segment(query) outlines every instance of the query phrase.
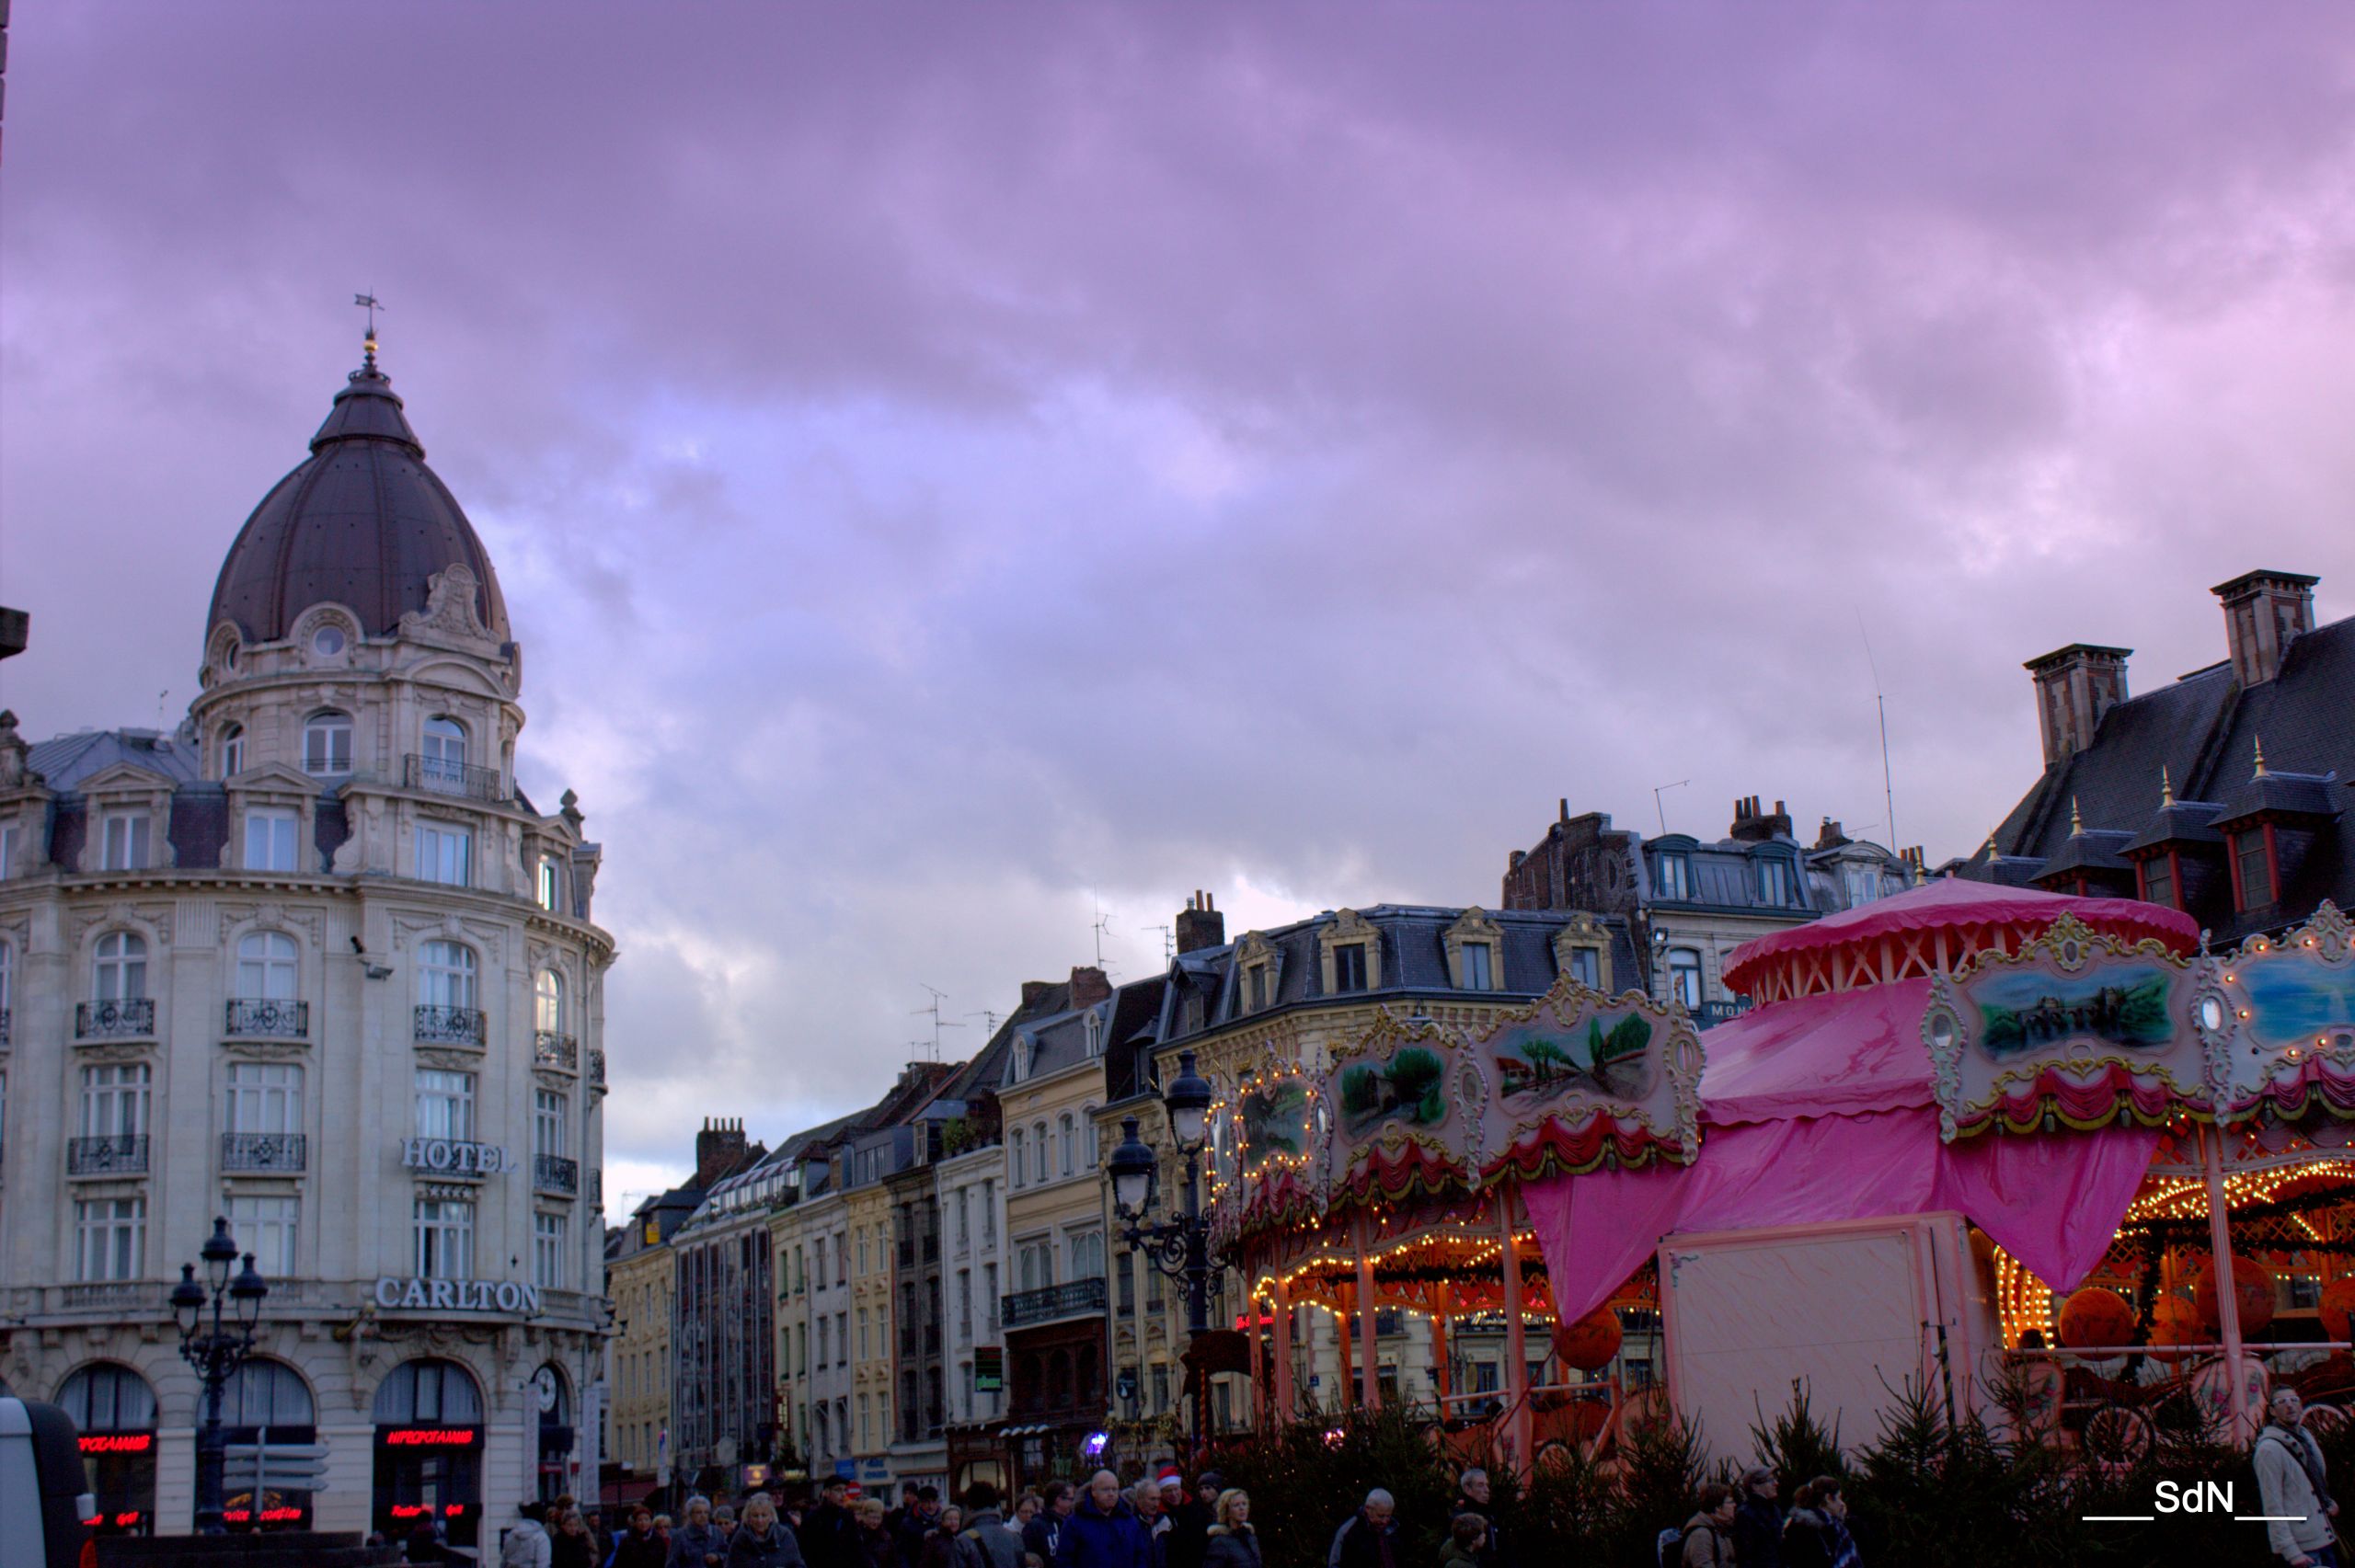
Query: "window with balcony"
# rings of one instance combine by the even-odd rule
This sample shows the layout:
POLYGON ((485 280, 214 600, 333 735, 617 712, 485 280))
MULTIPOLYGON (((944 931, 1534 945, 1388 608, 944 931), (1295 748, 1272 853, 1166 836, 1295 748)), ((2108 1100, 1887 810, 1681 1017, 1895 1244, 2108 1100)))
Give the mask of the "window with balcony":
MULTIPOLYGON (((139 1009, 124 1005, 144 1002, 146 997, 147 946, 143 937, 134 933, 118 932, 102 936, 97 944, 93 974, 93 1000, 101 1011, 116 1013, 136 1013, 139 1009)), ((130 1032, 126 1017, 124 1029, 99 1032, 130 1032)))
POLYGON ((1365 990, 1367 983, 1366 948, 1362 942, 1336 944, 1332 950, 1335 992, 1339 993, 1365 990))
POLYGON ((1461 944, 1462 989, 1486 990, 1494 989, 1493 950, 1490 944, 1484 942, 1466 942, 1461 944))
POLYGON ((541 969, 534 978, 534 1012, 536 1031, 550 1035, 562 1035, 566 1028, 566 997, 562 976, 554 969, 541 969))
POLYGON ((482 1022, 477 1005, 477 958, 471 948, 453 941, 431 941, 419 947, 418 1037, 482 1045, 482 1022))
POLYGON ((415 1276, 421 1278, 463 1279, 472 1277, 475 1221, 475 1204, 460 1199, 417 1197, 414 1202, 415 1252, 415 1276))
POLYGON ((1070 1277, 1074 1280, 1101 1279, 1105 1271, 1103 1237, 1100 1231, 1089 1230, 1071 1236, 1068 1244, 1071 1262, 1070 1277))
POLYGON ((465 788, 467 759, 467 735, 463 726, 444 715, 427 719, 422 731, 419 775, 419 787, 442 793, 462 793, 465 788))
POLYGON ((1671 998, 1690 1010, 1698 1010, 1704 999, 1703 975, 1701 956, 1696 949, 1680 947, 1671 949, 1667 956, 1671 998))
POLYGON ((1654 898, 1670 901, 1689 901, 1692 897, 1692 874, 1690 858, 1686 855, 1663 853, 1655 857, 1653 864, 1655 877, 1654 898))
POLYGON ((293 937, 281 932, 257 932, 248 933, 239 940, 236 996, 242 1001, 281 1002, 294 1001, 298 990, 299 952, 293 937))
POLYGON ((416 877, 421 880, 459 887, 470 886, 472 833, 468 829, 451 823, 428 820, 418 823, 416 830, 416 877))
POLYGON ((300 1198, 283 1196, 236 1196, 227 1199, 227 1215, 239 1249, 254 1253, 257 1268, 268 1279, 287 1279, 299 1274, 297 1257, 300 1198))
POLYGON ((131 1281, 140 1278, 144 1271, 144 1245, 146 1212, 144 1196, 126 1196, 75 1202, 75 1281, 82 1283, 131 1281))
POLYGON ((121 871, 144 869, 149 864, 150 818, 146 812, 109 812, 102 818, 102 869, 121 871))
POLYGON ((304 731, 303 771, 314 776, 331 777, 350 774, 353 765, 352 722, 349 715, 330 709, 315 715, 306 721, 304 731))
POLYGON ((567 1282, 566 1262, 568 1219, 564 1214, 537 1211, 534 1218, 534 1282, 543 1289, 563 1288, 567 1282))
POLYGON ((416 1077, 416 1133, 419 1138, 469 1141, 475 1138, 475 1074, 440 1070, 419 1069, 416 1077))
POLYGON ((561 1157, 567 1153, 569 1141, 568 1132, 569 1110, 566 1095, 557 1091, 540 1089, 534 1091, 534 1154, 539 1157, 561 1157))
POLYGON ((220 776, 224 780, 243 772, 245 765, 245 738, 242 726, 232 722, 220 732, 220 776))
POLYGON ((224 1070, 221 1169, 225 1173, 299 1172, 306 1167, 306 1149, 303 1127, 304 1068, 299 1064, 232 1061, 224 1070))
POLYGON ((281 808, 250 808, 245 814, 243 864, 247 871, 291 873, 298 870, 298 834, 300 819, 295 810, 281 808))
POLYGON ((152 1070, 146 1063, 91 1065, 81 1070, 81 1135, 86 1138, 141 1137, 147 1133, 152 1070))

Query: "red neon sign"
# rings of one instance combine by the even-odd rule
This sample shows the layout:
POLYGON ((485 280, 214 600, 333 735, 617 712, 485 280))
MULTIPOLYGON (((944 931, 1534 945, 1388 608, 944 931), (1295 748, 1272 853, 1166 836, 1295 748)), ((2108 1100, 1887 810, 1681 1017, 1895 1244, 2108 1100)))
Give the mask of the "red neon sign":
POLYGON ((85 1527, 93 1528, 110 1524, 115 1527, 127 1528, 136 1526, 143 1517, 142 1512, 133 1510, 118 1513, 110 1516, 103 1514, 81 1520, 85 1527))
POLYGON ((132 1454, 148 1452, 153 1447, 155 1436, 151 1433, 135 1434, 87 1435, 79 1437, 80 1451, 85 1454, 132 1454))
POLYGON ((478 1436, 476 1430, 468 1428, 406 1428, 387 1431, 382 1438, 388 1447, 471 1447, 478 1436))
MULTIPOLYGON (((429 1504, 393 1505, 388 1512, 394 1519, 425 1518, 434 1516, 435 1505, 429 1504)), ((456 1518, 465 1516, 466 1504, 449 1504, 440 1511, 444 1518, 456 1518)))
MULTIPOLYGON (((263 1524, 298 1522, 304 1517, 304 1510, 298 1507, 282 1505, 264 1508, 258 1516, 263 1524)), ((254 1516, 249 1509, 225 1510, 223 1516, 225 1522, 234 1523, 253 1522, 254 1516)))

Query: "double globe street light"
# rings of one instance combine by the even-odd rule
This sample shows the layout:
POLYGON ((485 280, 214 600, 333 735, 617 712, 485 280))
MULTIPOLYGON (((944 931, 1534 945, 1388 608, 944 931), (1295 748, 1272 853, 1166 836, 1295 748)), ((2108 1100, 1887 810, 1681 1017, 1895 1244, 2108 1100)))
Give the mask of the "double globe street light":
MULTIPOLYGON (((1179 1053, 1179 1073, 1162 1096, 1173 1139, 1185 1159, 1183 1211, 1158 1224, 1147 1222, 1158 1197, 1158 1160, 1139 1137, 1139 1118, 1123 1118, 1121 1141, 1108 1162, 1116 1208, 1124 1226, 1123 1240, 1153 1266, 1180 1285, 1185 1294, 1189 1340, 1198 1344, 1209 1327, 1209 1301, 1222 1273, 1210 1258, 1207 1222, 1201 1213, 1200 1193, 1200 1157, 1206 1139, 1208 1113, 1213 1098, 1211 1085, 1196 1073, 1194 1052, 1179 1053)), ((1211 1437, 1209 1377, 1199 1365, 1194 1368, 1196 1442, 1198 1452, 1206 1451, 1211 1437)))
POLYGON ((252 1354, 256 1327, 268 1287, 255 1266, 254 1253, 243 1253, 243 1269, 231 1280, 231 1270, 240 1257, 225 1218, 216 1218, 213 1231, 200 1252, 207 1280, 197 1280, 196 1265, 183 1264, 181 1279, 168 1298, 181 1334, 180 1353, 203 1381, 205 1418, 198 1432, 195 1528, 200 1535, 225 1534, 224 1461, 221 1413, 224 1386, 252 1354))

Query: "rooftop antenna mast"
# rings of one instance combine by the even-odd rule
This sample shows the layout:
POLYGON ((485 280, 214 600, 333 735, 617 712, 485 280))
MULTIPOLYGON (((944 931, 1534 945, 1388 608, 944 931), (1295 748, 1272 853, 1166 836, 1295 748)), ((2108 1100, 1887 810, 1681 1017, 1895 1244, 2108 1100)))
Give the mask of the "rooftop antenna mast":
POLYGON ((158 692, 158 715, 156 727, 159 734, 166 732, 165 717, 169 692, 167 689, 158 692))
POLYGON ((1095 959, 1097 967, 1102 968, 1104 965, 1103 940, 1109 931, 1109 919, 1101 907, 1100 897, 1095 899, 1096 918, 1093 927, 1095 941, 1095 959))
POLYGON ((1895 821, 1893 796, 1893 777, 1890 755, 1885 701, 1878 673, 1877 665, 1860 610, 1857 614, 1860 634, 1867 657, 1868 669, 1873 681, 1884 773, 1885 806, 1890 849, 1894 852, 1899 846, 1899 835, 1895 821))
POLYGON ((1665 837, 1667 833, 1662 799, 1665 790, 1687 786, 1692 782, 1688 779, 1654 786, 1656 807, 1656 813, 1659 818, 1661 835, 1665 837))
POLYGON ((984 1009, 978 1012, 966 1014, 964 1018, 980 1017, 984 1018, 986 1034, 993 1037, 996 1032, 1000 1016, 993 1010, 984 1009))
MULTIPOLYGON (((953 1020, 944 1020, 940 1013, 940 1003, 948 998, 946 992, 924 983, 920 988, 929 992, 931 1000, 926 1007, 912 1010, 912 1015, 928 1015, 932 1019, 933 1030, 930 1045, 930 1060, 940 1061, 940 1030, 946 1027, 961 1027, 963 1023, 953 1020)), ((913 1042, 913 1046, 922 1047, 925 1042, 913 1042)))
POLYGON ((1174 960, 1174 928, 1168 924, 1143 928, 1147 931, 1158 931, 1164 935, 1165 956, 1165 967, 1174 960))

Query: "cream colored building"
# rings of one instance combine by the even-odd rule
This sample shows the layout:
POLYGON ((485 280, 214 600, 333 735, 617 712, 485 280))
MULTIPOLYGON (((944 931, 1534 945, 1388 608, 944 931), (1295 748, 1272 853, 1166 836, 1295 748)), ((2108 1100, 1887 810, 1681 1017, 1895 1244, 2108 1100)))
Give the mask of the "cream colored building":
POLYGON ((854 1450, 862 1459, 882 1455, 891 1444, 894 1379, 890 1198, 877 1175, 862 1182, 856 1172, 845 1180, 844 1218, 851 1238, 850 1309, 854 1337, 851 1348, 851 1399, 854 1414, 854 1450))
POLYGON ((614 1333, 608 1345, 609 1360, 611 1459, 627 1467, 638 1478, 654 1477, 668 1456, 664 1440, 670 1425, 672 1328, 674 1291, 674 1258, 660 1234, 661 1220, 649 1205, 649 1211, 631 1217, 606 1271, 608 1295, 613 1304, 614 1333))
MULTIPOLYGON (((263 1502, 335 1530, 394 1528, 431 1513, 462 1543, 475 1539, 485 1508, 594 1484, 603 1391, 602 1149, 603 983, 614 944, 590 919, 599 855, 570 795, 544 813, 517 788, 523 660, 489 561, 374 363, 373 341, 299 465, 271 488, 229 546, 196 658, 200 692, 176 732, 83 732, 28 749, 0 717, 0 1295, 10 1327, 0 1371, 10 1392, 63 1402, 86 1432, 120 1437, 95 1474, 109 1523, 182 1532, 190 1525, 198 1384, 180 1356, 165 1295, 221 1214, 270 1282, 257 1358, 231 1391, 233 1426, 326 1446, 328 1486, 263 1502)), ((113 612, 167 619, 184 607, 116 604, 113 612)))

